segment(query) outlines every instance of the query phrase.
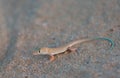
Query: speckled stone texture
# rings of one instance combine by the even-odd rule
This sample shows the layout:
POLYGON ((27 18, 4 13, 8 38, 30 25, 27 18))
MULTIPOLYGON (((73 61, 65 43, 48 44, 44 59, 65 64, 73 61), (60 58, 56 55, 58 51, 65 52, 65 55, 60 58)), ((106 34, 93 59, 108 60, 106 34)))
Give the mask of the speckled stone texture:
POLYGON ((120 0, 0 0, 0 78, 120 78, 120 0), (50 47, 56 47, 60 46, 77 39, 83 38, 86 37, 90 38, 95 37, 107 37, 113 39, 115 43, 115 47, 110 51, 108 49, 111 45, 106 41, 98 40, 87 43, 82 44, 76 46, 78 47, 77 52, 59 55, 56 60, 50 63, 46 64, 47 61, 49 61, 49 56, 32 56, 32 52, 40 48, 45 46, 50 47))

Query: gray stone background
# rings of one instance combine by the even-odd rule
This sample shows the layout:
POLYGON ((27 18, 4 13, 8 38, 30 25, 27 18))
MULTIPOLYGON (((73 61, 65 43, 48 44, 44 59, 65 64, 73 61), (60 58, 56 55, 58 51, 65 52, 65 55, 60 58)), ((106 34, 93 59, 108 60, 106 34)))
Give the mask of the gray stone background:
POLYGON ((0 0, 0 78, 120 78, 120 0, 0 0), (44 63, 49 60, 49 56, 32 56, 32 52, 37 49, 45 46, 52 47, 56 47, 67 43, 80 38, 86 37, 107 37, 113 39, 115 43, 115 47, 110 51, 106 49, 110 47, 110 45, 108 42, 99 40, 79 45, 76 53, 71 53, 67 54, 59 55, 56 60, 48 64, 44 63))

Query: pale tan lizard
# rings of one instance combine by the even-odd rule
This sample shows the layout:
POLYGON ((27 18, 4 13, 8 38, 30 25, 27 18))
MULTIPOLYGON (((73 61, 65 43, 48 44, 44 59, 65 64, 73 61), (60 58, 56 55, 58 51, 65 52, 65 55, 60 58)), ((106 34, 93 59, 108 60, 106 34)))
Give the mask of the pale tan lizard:
POLYGON ((91 41, 94 40, 99 40, 97 39, 102 40, 106 40, 110 42, 111 44, 111 48, 115 47, 114 46, 114 44, 113 40, 112 40, 109 38, 89 38, 91 39, 88 38, 86 39, 82 39, 74 41, 63 46, 58 47, 54 48, 52 48, 44 47, 37 51, 33 52, 33 55, 50 55, 51 57, 50 61, 53 61, 54 59, 54 55, 62 53, 68 50, 68 49, 72 51, 71 47, 77 44, 79 44, 85 42, 91 41))

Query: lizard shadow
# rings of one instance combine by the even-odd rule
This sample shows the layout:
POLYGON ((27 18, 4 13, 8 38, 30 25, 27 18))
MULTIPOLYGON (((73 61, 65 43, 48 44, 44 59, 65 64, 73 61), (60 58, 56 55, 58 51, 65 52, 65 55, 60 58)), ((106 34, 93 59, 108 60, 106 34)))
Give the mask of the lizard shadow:
POLYGON ((48 61, 50 59, 50 56, 49 55, 37 55, 37 56, 33 56, 35 61, 38 61, 39 60, 39 61, 48 61), (39 56, 39 57, 38 57, 39 56))

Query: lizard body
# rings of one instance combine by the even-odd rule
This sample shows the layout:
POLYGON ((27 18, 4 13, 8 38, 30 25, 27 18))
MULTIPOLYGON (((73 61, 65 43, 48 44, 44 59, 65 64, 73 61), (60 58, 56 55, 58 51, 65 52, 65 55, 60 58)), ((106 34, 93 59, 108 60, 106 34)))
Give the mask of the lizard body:
POLYGON ((52 57, 52 61, 54 57, 53 56, 57 54, 62 53, 66 51, 71 47, 77 44, 80 44, 81 43, 90 41, 95 40, 106 40, 111 43, 111 48, 115 47, 114 46, 114 42, 109 38, 85 38, 87 39, 82 39, 71 42, 63 46, 58 47, 54 48, 52 48, 44 47, 39 50, 35 52, 33 52, 33 55, 50 55, 52 57))

